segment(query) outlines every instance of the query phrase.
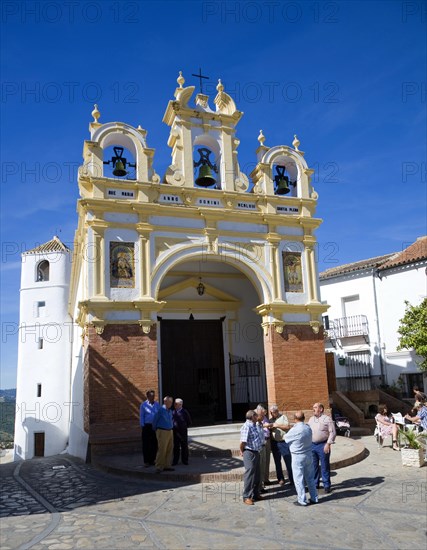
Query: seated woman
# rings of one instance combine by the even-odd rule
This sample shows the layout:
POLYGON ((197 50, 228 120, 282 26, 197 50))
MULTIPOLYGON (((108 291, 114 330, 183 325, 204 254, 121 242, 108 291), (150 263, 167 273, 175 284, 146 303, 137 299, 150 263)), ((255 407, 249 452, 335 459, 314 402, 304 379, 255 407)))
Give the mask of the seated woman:
POLYGON ((393 450, 400 451, 397 441, 398 428, 396 424, 393 423, 392 418, 388 416, 387 406, 383 404, 379 406, 379 413, 374 417, 377 423, 380 431, 380 435, 383 440, 387 436, 392 435, 392 446, 393 450))
POLYGON ((415 415, 411 416, 411 414, 404 415, 406 419, 420 426, 422 430, 427 430, 427 406, 421 403, 422 402, 417 402, 412 413, 415 411, 415 415))

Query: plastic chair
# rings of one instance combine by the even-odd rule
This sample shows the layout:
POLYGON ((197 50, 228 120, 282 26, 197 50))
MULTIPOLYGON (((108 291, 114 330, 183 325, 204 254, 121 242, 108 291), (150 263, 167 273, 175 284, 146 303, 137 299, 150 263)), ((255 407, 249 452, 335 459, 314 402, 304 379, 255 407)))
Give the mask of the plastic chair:
MULTIPOLYGON (((392 440, 392 434, 388 435, 383 438, 381 435, 380 423, 376 421, 376 426, 374 432, 374 437, 375 437, 378 444, 378 448, 382 448, 384 443, 384 440, 388 437, 390 437, 392 440)), ((392 446, 393 444, 393 439, 392 441, 392 446)))

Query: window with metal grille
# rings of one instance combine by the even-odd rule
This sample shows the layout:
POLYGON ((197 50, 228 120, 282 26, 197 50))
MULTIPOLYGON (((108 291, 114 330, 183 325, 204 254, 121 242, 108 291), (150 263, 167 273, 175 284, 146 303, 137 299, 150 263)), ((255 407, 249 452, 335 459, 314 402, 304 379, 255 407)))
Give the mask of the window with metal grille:
POLYGON ((349 384, 349 391, 363 391, 371 389, 371 373, 372 369, 371 360, 371 355, 369 350, 365 351, 351 352, 347 354, 346 364, 347 368, 347 380, 349 384))
POLYGON ((259 361, 255 360, 247 360, 239 363, 239 376, 241 377, 250 376, 257 377, 255 376, 260 376, 260 365, 259 361))

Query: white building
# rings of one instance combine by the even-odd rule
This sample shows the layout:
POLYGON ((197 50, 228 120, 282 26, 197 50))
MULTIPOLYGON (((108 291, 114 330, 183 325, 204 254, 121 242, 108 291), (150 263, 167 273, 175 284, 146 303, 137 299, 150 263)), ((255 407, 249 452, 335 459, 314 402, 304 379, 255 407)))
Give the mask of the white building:
POLYGON ((19 331, 15 434, 15 459, 24 459, 36 456, 49 456, 63 451, 67 444, 70 418, 71 356, 71 319, 67 313, 71 264, 71 251, 55 236, 51 241, 24 253, 22 257, 20 300, 20 324, 19 331))
POLYGON ((404 396, 410 396, 413 384, 423 385, 423 376, 417 367, 415 352, 405 350, 397 351, 399 323, 405 312, 405 300, 412 305, 419 305, 426 296, 427 239, 425 235, 401 252, 389 254, 329 269, 320 274, 321 299, 331 306, 324 320, 327 358, 330 392, 333 385, 330 373, 334 366, 336 378, 336 390, 341 391, 358 391, 372 389, 381 385, 398 386, 404 396))

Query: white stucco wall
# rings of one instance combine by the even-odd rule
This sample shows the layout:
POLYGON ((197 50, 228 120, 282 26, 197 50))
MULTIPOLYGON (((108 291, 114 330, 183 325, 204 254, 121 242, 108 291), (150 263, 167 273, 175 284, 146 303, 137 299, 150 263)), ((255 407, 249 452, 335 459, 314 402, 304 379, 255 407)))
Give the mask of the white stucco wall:
POLYGON ((335 349, 328 344, 326 350, 335 353, 336 378, 345 378, 347 374, 346 366, 339 366, 338 357, 343 356, 350 351, 352 352, 369 350, 371 355, 372 376, 380 376, 381 372, 379 353, 381 342, 378 332, 372 271, 355 274, 349 274, 320 281, 321 300, 331 306, 327 313, 330 321, 346 316, 344 300, 350 297, 359 296, 358 307, 353 301, 352 308, 354 314, 366 315, 368 323, 369 337, 368 344, 361 338, 343 341, 344 347, 339 346, 335 349))
POLYGON ((71 320, 67 313, 68 289, 71 266, 71 253, 59 253, 23 255, 22 266, 20 306, 20 330, 18 348, 17 391, 17 413, 15 423, 15 458, 32 458, 34 454, 34 432, 45 432, 45 457, 59 453, 65 449, 68 439, 69 398, 70 392, 70 358, 72 335, 71 320), (37 282, 36 267, 41 260, 49 260, 49 280, 37 282), (42 310, 35 305, 43 302, 45 306, 42 310), (38 397, 38 385, 40 385, 40 397, 38 397))
POLYGON ((414 265, 398 267, 381 272, 381 281, 377 284, 380 319, 385 356, 386 366, 390 383, 398 379, 399 375, 419 372, 416 362, 416 357, 413 351, 409 350, 397 351, 399 335, 398 328, 405 312, 405 299, 412 305, 418 305, 427 295, 427 284, 426 271, 427 261, 414 265))
POLYGON ((383 367, 386 383, 391 384, 397 380, 400 374, 418 373, 414 351, 408 350, 397 351, 399 321, 403 317, 405 309, 405 299, 414 305, 419 304, 426 295, 426 271, 427 261, 417 263, 379 272, 381 277, 373 276, 372 270, 343 275, 320 281, 321 297, 322 301, 327 302, 330 306, 327 314, 330 320, 345 316, 343 301, 345 297, 359 295, 359 314, 367 315, 369 331, 369 345, 354 346, 346 345, 342 348, 335 349, 328 341, 325 350, 335 353, 336 378, 346 378, 346 367, 338 364, 338 357, 345 355, 345 352, 366 349, 370 349, 373 363, 372 375, 376 376, 380 375, 380 352, 383 363, 383 367), (375 295, 377 304, 377 311, 375 307, 375 295))

